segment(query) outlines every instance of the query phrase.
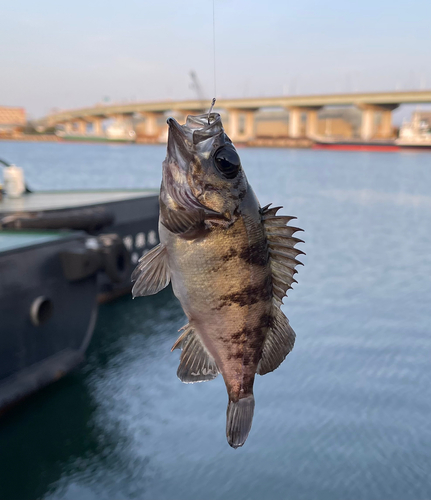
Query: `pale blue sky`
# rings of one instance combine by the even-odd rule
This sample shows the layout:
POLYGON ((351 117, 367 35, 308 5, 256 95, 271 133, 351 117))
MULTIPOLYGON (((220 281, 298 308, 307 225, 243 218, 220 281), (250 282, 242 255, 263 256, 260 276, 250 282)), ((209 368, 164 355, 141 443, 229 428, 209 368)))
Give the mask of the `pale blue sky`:
MULTIPOLYGON (((41 116, 56 107, 61 109, 92 105, 108 95, 112 101, 190 98, 194 96, 190 85, 189 70, 195 70, 208 97, 213 95, 213 61, 212 0, 109 1, 91 0, 58 1, 48 0, 0 0, 1 29, 0 34, 0 105, 23 105, 33 117, 41 116)), ((295 1, 215 0, 216 30, 217 97, 321 93, 352 91, 431 88, 431 1, 367 0, 360 2, 345 0, 299 0, 295 1)))

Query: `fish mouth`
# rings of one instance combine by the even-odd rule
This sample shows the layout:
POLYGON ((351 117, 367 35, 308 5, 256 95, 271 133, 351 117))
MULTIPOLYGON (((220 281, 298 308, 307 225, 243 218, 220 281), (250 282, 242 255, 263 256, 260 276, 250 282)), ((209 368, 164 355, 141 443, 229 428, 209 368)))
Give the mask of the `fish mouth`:
POLYGON ((169 128, 168 137, 168 153, 174 158, 179 154, 185 157, 190 157, 192 151, 197 152, 204 152, 216 138, 224 134, 221 118, 218 113, 204 114, 195 116, 189 115, 184 125, 180 125, 174 118, 168 118, 167 123, 169 128), (212 138, 212 142, 207 140, 212 138))
POLYGON ((173 118, 168 118, 167 123, 169 128, 167 150, 169 156, 178 162, 178 165, 184 168, 186 165, 192 158, 191 149, 191 134, 173 118))
POLYGON ((182 208, 193 211, 202 210, 208 215, 212 215, 214 219, 231 219, 227 215, 208 207, 198 197, 202 190, 191 187, 190 182, 194 183, 193 176, 189 176, 191 168, 202 168, 202 163, 211 161, 211 156, 223 145, 231 142, 224 131, 220 115, 216 113, 207 113, 199 115, 188 115, 185 125, 181 125, 173 118, 167 118, 168 129, 167 157, 163 165, 163 183, 173 200, 182 208))
POLYGON ((213 148, 215 141, 219 142, 219 137, 224 133, 219 113, 205 114, 194 116, 188 116, 185 124, 181 125, 173 118, 167 118, 168 129, 167 157, 163 165, 164 167, 163 182, 170 195, 178 205, 187 210, 203 210, 208 214, 216 216, 220 214, 204 205, 197 199, 190 186, 188 176, 191 164, 202 158, 208 158, 210 152, 213 148))
POLYGON ((167 123, 169 127, 169 136, 173 135, 172 136, 177 142, 184 141, 189 139, 189 134, 186 134, 185 130, 183 128, 174 118, 171 117, 167 119, 167 123))

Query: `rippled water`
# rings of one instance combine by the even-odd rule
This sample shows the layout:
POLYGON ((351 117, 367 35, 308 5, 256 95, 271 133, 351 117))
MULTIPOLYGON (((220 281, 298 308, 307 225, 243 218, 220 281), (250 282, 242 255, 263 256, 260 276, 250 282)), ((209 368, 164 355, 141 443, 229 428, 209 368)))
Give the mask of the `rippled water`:
MULTIPOLYGON (((278 370, 255 380, 256 411, 252 431, 245 446, 235 451, 227 445, 224 433, 227 396, 221 377, 206 384, 184 385, 176 377, 178 353, 169 350, 186 318, 169 288, 155 297, 130 300, 129 296, 101 307, 95 334, 88 352, 88 361, 80 370, 36 396, 0 421, 0 499, 94 500, 99 499, 288 499, 431 499, 431 153, 360 153, 290 150, 241 149, 240 154, 248 176, 262 204, 283 204, 285 213, 298 216, 297 224, 305 229, 304 267, 299 270, 298 283, 283 306, 298 336, 295 348, 278 370)), ((130 146, 10 143, 0 142, 0 156, 24 167, 31 188, 77 188, 158 187, 161 174, 163 146, 130 146)))

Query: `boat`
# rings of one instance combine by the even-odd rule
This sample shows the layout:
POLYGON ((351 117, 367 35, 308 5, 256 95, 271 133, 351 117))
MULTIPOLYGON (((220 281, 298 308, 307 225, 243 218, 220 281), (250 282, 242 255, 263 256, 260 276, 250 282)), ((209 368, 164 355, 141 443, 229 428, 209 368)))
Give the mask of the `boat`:
POLYGON ((31 394, 63 376, 83 361, 85 351, 91 339, 97 315, 97 267, 73 275, 73 255, 82 255, 86 248, 86 237, 85 233, 2 231, 0 235, 0 267, 1 271, 0 292, 0 413, 31 394), (68 268, 72 275, 67 276, 68 268))
POLYGON ((136 134, 133 128, 129 125, 124 122, 118 121, 120 122, 115 122, 108 126, 106 130, 106 134, 107 140, 117 142, 134 142, 136 139, 136 134))
POLYGON ((6 196, 0 202, 0 230, 49 230, 53 231, 66 230, 83 231, 92 236, 111 234, 117 235, 125 249, 118 252, 116 265, 110 266, 110 275, 103 273, 99 276, 99 301, 104 302, 130 291, 130 274, 143 252, 158 244, 158 190, 87 190, 73 191, 43 191, 26 193, 18 198, 10 198, 6 196))
POLYGON ((414 113, 411 122, 404 121, 400 129, 398 139, 394 142, 401 148, 419 149, 420 150, 431 149, 431 125, 426 121, 421 119, 419 113, 414 113))
POLYGON ((324 149, 329 150, 352 151, 379 151, 383 152, 398 151, 399 147, 395 140, 378 140, 380 139, 366 141, 358 139, 345 140, 332 138, 324 138, 320 137, 318 138, 314 138, 313 142, 312 149, 324 149))
POLYGON ((86 348, 90 342, 97 315, 97 305, 131 292, 130 275, 140 256, 158 243, 158 190, 114 190, 110 191, 71 191, 27 192, 18 197, 5 196, 0 201, 0 325, 0 413, 27 396, 63 376, 84 360, 86 348))
POLYGON ((94 132, 90 132, 83 134, 66 132, 63 126, 59 126, 55 132, 56 136, 63 140, 78 141, 103 142, 132 143, 136 142, 136 133, 132 127, 124 122, 115 122, 108 126, 101 134, 97 134, 94 132))

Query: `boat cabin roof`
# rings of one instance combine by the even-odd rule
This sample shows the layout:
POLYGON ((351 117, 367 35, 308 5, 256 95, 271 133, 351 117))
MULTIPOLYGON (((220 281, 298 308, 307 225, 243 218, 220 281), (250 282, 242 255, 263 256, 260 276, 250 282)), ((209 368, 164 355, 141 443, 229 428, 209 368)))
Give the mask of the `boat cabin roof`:
POLYGON ((62 239, 71 238, 71 233, 63 232, 26 231, 7 231, 0 231, 0 253, 7 251, 50 242, 62 239))
POLYGON ((131 190, 105 191, 101 190, 95 191, 53 191, 47 192, 41 191, 33 193, 27 193, 19 198, 9 198, 5 195, 0 202, 0 213, 12 213, 24 211, 28 212, 37 211, 54 210, 75 208, 122 201, 149 196, 154 196, 158 194, 158 190, 152 190, 131 190))

